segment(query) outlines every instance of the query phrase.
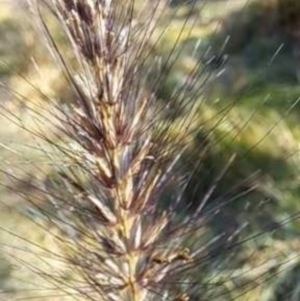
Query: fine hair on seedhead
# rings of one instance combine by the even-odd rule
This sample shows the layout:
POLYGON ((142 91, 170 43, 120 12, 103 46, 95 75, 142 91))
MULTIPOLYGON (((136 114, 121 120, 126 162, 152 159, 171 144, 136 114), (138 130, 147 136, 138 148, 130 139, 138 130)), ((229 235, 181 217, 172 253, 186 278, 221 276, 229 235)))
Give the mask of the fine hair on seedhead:
MULTIPOLYGON (((256 248, 266 235, 274 235, 286 225, 298 219, 299 212, 275 221, 261 220, 261 213, 272 209, 272 197, 260 192, 261 170, 230 179, 230 173, 279 127, 297 105, 298 100, 292 102, 283 115, 256 141, 240 152, 227 148, 223 160, 212 159, 211 155, 225 140, 227 146, 239 139, 269 98, 263 99, 234 130, 234 134, 219 129, 228 123, 232 112, 240 100, 230 101, 214 111, 209 111, 205 96, 206 88, 216 74, 208 72, 210 64, 217 59, 209 46, 199 55, 201 41, 187 46, 181 40, 192 37, 199 21, 199 14, 193 13, 196 7, 201 10, 197 1, 189 3, 183 16, 178 16, 180 10, 169 0, 28 0, 24 5, 30 20, 37 30, 39 42, 47 48, 55 66, 59 71, 60 81, 65 83, 65 96, 48 95, 39 86, 18 74, 34 92, 39 101, 29 101, 14 87, 1 84, 1 88, 12 95, 16 102, 24 103, 31 117, 30 125, 3 104, 0 114, 29 136, 26 146, 35 141, 32 151, 40 153, 46 163, 33 160, 29 162, 34 173, 20 170, 2 161, 1 172, 4 176, 1 185, 15 194, 21 200, 14 208, 3 200, 1 204, 23 214, 44 236, 44 240, 36 240, 3 226, 0 230, 13 240, 2 243, 3 251, 11 263, 15 285, 14 289, 2 291, 3 300, 154 301, 208 301, 247 300, 249 291, 265 285, 284 270, 292 258, 286 258, 274 266, 255 257, 256 248), (162 97, 162 88, 169 80, 184 51, 188 46, 194 63, 173 87, 166 97, 162 97), (172 43, 164 38, 179 18, 184 18, 172 43), (160 53, 157 46, 167 42, 165 53, 160 53), (255 262, 255 267, 245 264, 246 260, 255 262), (53 28, 58 28, 59 36, 55 34, 53 28), (227 188, 221 183, 226 178, 227 188)), ((218 56, 226 58, 227 38, 219 50, 218 56)), ((22 152, 16 148, 11 150, 14 156, 22 156, 22 152)))

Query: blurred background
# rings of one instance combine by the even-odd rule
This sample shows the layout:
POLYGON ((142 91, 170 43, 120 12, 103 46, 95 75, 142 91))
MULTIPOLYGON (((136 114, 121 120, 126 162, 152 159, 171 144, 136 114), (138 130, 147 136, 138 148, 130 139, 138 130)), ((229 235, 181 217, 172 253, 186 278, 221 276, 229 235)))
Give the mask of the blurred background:
MULTIPOLYGON (((213 193, 215 197, 224 195, 228 188, 259 171, 254 181, 237 191, 241 193, 253 185, 253 192, 244 196, 242 201, 224 209, 224 218, 213 222, 209 225, 211 233, 217 233, 229 223, 241 224, 245 220, 252 220, 253 230, 267 232, 263 237, 249 241, 221 272, 211 268, 211 277, 223 279, 245 268, 248 272, 226 283, 225 293, 213 298, 217 301, 238 300, 295 301, 300 300, 300 263, 298 257, 300 246, 300 225, 298 219, 300 207, 300 159, 299 155, 300 131, 300 112, 297 103, 300 96, 300 0, 200 0, 196 1, 174 0, 160 26, 164 27, 172 16, 173 20, 155 49, 155 53, 167 58, 187 17, 196 21, 192 34, 187 30, 182 33, 177 47, 180 55, 168 80, 159 87, 158 96, 162 101, 170 96, 174 88, 182 83, 190 71, 200 62, 203 74, 203 86, 200 101, 206 100, 199 115, 199 130, 193 134, 191 147, 184 157, 184 168, 187 172, 199 158, 200 149, 205 141, 209 145, 201 161, 201 168, 195 174, 186 197, 189 203, 201 199, 233 153, 240 155, 238 163, 231 167, 213 193), (225 110, 226 118, 216 125, 211 117, 225 110), (278 220, 288 220, 276 233, 267 230, 272 224, 276 228, 278 220), (256 205, 261 202, 269 203, 259 210, 256 205), (203 134, 213 127, 214 131, 210 136, 203 134), (204 126, 202 120, 212 120, 204 126)), ((4 114, 0 114, 0 156, 1 160, 0 191, 1 206, 0 217, 0 242, 6 251, 0 252, 0 300, 27 300, 33 296, 35 300, 46 300, 59 301, 66 300, 65 296, 46 291, 42 283, 24 270, 14 268, 13 258, 25 256, 35 265, 34 251, 27 251, 27 239, 44 246, 51 244, 53 238, 33 222, 36 213, 27 208, 22 195, 4 187, 9 180, 5 174, 7 168, 23 179, 23 192, 28 192, 33 175, 46 183, 52 176, 52 168, 44 151, 46 147, 10 119, 11 115, 21 119, 28 128, 36 128, 36 123, 27 107, 39 110, 45 115, 45 102, 30 83, 34 83, 44 94, 65 103, 72 95, 61 79, 60 69, 56 68, 38 34, 33 28, 20 0, 0 1, 0 81, 18 92, 14 93, 4 88, 0 90, 0 99, 4 114), (42 291, 40 295, 33 290, 38 283, 42 291)), ((50 20, 50 25, 58 41, 62 38, 60 31, 50 20)), ((51 130, 51 126, 45 123, 43 131, 51 130)))

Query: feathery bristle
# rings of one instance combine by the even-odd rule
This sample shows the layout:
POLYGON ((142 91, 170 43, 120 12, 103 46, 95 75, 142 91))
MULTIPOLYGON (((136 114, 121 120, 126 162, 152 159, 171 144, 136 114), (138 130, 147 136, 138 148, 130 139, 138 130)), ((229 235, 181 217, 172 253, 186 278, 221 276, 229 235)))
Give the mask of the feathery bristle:
MULTIPOLYGON (((216 145, 208 143, 220 124, 226 123, 229 113, 235 104, 230 103, 216 114, 206 116, 199 122, 199 114, 206 106, 200 98, 209 76, 203 76, 202 71, 206 67, 199 58, 181 82, 164 101, 159 99, 159 89, 167 79, 178 59, 181 47, 180 40, 183 35, 191 36, 198 17, 187 17, 176 39, 164 59, 155 57, 155 47, 170 25, 164 23, 164 13, 170 3, 164 0, 146 1, 142 4, 132 0, 29 0, 31 12, 46 40, 56 62, 62 70, 62 77, 73 91, 71 99, 63 105, 49 99, 41 93, 52 109, 51 119, 47 120, 40 111, 41 107, 31 108, 43 125, 31 133, 50 145, 54 154, 44 151, 56 170, 54 180, 46 185, 32 183, 33 197, 20 191, 21 196, 45 219, 37 225, 49 232, 58 249, 53 251, 37 246, 36 256, 41 257, 41 250, 61 263, 63 271, 59 269, 49 272, 43 271, 33 264, 19 262, 75 300, 134 301, 168 300, 172 301, 205 300, 216 300, 224 295, 230 297, 227 288, 245 272, 241 271, 234 276, 229 268, 225 280, 218 273, 236 253, 242 244, 252 241, 270 231, 275 231, 283 224, 267 225, 264 231, 252 233, 247 218, 240 223, 227 216, 230 206, 255 190, 259 174, 255 173, 229 188, 220 196, 215 196, 215 192, 230 168, 234 168, 237 160, 249 153, 229 154, 227 162, 218 168, 216 175, 206 188, 204 183, 203 195, 196 195, 198 202, 187 200, 188 196, 195 195, 193 186, 201 185, 202 179, 194 176, 209 148, 216 145), (54 16, 64 34, 71 57, 59 47, 46 20, 44 9, 54 16), (200 147, 196 162, 186 162, 190 169, 187 175, 182 175, 183 156, 198 138, 199 128, 203 128, 200 147), (227 220, 226 227, 215 234, 209 225, 222 214, 227 220), (42 126, 51 121, 55 126, 55 133, 50 137, 42 126), (205 279, 205 273, 211 273, 213 279, 205 279), (164 28, 159 30, 160 22, 164 28)), ((256 282, 251 279, 242 288, 243 294, 256 282)), ((16 182, 18 177, 6 171, 2 172, 16 182)), ((237 132, 241 133, 248 123, 248 119, 237 132)), ((228 137, 216 137, 215 144, 228 137)), ((12 116, 12 120, 22 125, 19 119, 12 116)), ((259 206, 263 207, 265 200, 261 200, 259 206)), ((195 6, 194 1, 191 5, 191 12, 195 6)), ((12 185, 8 185, 11 190, 16 188, 12 185)), ((287 112, 297 104, 298 99, 287 112)), ((229 138, 235 140, 238 135, 229 138)))

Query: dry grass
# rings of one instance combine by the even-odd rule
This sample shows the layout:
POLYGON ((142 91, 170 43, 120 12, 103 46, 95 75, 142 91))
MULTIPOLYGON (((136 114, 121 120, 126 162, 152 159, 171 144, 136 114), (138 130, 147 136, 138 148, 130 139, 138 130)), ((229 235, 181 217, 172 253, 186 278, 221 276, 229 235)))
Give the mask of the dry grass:
MULTIPOLYGON (((77 94, 65 110, 55 111, 54 115, 60 123, 60 127, 67 145, 56 141, 61 138, 60 134, 51 139, 51 143, 62 155, 55 160, 50 156, 58 171, 58 184, 54 183, 54 190, 48 191, 34 183, 28 184, 34 191, 24 197, 37 196, 37 201, 29 199, 54 226, 59 228, 58 242, 66 257, 69 267, 76 272, 72 276, 68 285, 62 287, 63 276, 57 271, 55 276, 43 269, 43 275, 49 282, 54 281, 64 290, 71 284, 74 291, 85 299, 124 300, 138 301, 168 297, 188 300, 186 292, 167 282, 172 269, 178 270, 172 277, 176 283, 180 277, 180 271, 191 265, 193 253, 182 244, 189 222, 184 220, 181 228, 177 229, 176 214, 173 206, 165 211, 160 211, 156 204, 164 187, 175 180, 171 173, 180 153, 174 153, 174 147, 181 136, 168 142, 167 128, 156 129, 160 120, 159 108, 154 106, 155 97, 145 89, 140 73, 144 69, 142 63, 147 54, 148 43, 163 2, 149 4, 140 11, 141 21, 134 18, 134 2, 96 4, 91 1, 52 1, 51 6, 73 48, 76 70, 66 67, 64 59, 59 52, 41 13, 39 4, 32 2, 33 13, 39 21, 52 49, 67 75, 67 79, 77 94), (40 207, 38 199, 41 193, 54 205, 56 212, 52 213, 40 207), (60 160, 68 161, 66 168, 60 160), (82 287, 75 283, 83 283, 82 287)), ((16 117, 17 124, 32 131, 47 142, 44 128, 22 125, 23 121, 16 117)), ((7 171, 7 175, 18 178, 18 173, 7 171)), ((34 104, 30 110, 40 109, 41 105, 34 104)), ((45 92, 40 86, 38 91, 45 92)), ((48 117, 43 115, 43 122, 48 117)))
MULTIPOLYGON (((41 31, 46 38, 61 70, 53 69, 52 76, 45 78, 35 73, 29 79, 37 89, 20 86, 22 100, 33 94, 44 101, 26 103, 26 120, 21 116, 13 116, 16 126, 6 122, 2 154, 11 158, 3 163, 4 174, 10 187, 15 203, 20 204, 28 203, 31 209, 19 207, 29 217, 24 219, 17 214, 15 220, 4 220, 3 224, 10 232, 4 231, 2 241, 11 243, 14 251, 6 250, 15 265, 14 277, 31 278, 30 282, 38 283, 43 292, 37 292, 31 284, 26 293, 18 281, 12 283, 19 297, 46 300, 106 300, 117 301, 170 300, 183 301, 199 297, 217 301, 222 294, 231 298, 236 286, 233 280, 245 273, 243 269, 223 268, 224 273, 219 272, 219 264, 213 269, 210 265, 219 256, 224 260, 235 255, 236 239, 244 230, 240 225, 217 234, 208 231, 210 219, 218 218, 223 205, 213 203, 211 207, 206 206, 218 182, 230 167, 232 162, 226 163, 202 200, 188 216, 183 192, 188 180, 178 174, 181 156, 192 139, 192 135, 201 123, 219 114, 214 110, 210 111, 202 102, 196 102, 200 93, 196 94, 198 60, 192 60, 187 69, 188 76, 182 87, 176 87, 167 103, 162 105, 155 97, 158 89, 168 75, 160 76, 166 67, 158 60, 154 60, 149 49, 157 39, 156 25, 164 8, 164 1, 157 8, 155 1, 135 8, 134 1, 92 1, 55 0, 47 1, 64 34, 61 38, 69 42, 67 48, 60 48, 44 16, 44 8, 39 1, 31 1, 32 19, 39 22, 41 31), (74 90, 70 102, 63 105, 54 99, 55 91, 64 81, 74 90), (35 171, 26 187, 14 186, 16 180, 23 180, 28 170, 26 166, 35 171), (26 140, 36 139, 37 152, 26 151, 26 140), (20 165, 19 157, 29 159, 20 169, 5 169, 12 164, 20 165), (13 133, 21 137, 20 146, 10 144, 13 133), (148 76, 154 70, 159 75, 148 85, 148 76), (202 121, 194 121, 200 110, 206 110, 202 121), (49 163, 55 170, 53 179, 48 177, 49 163), (228 289, 227 295, 220 289, 219 278, 228 289), (31 134, 19 134, 20 130, 31 130, 31 134), (16 224, 22 224, 20 231, 13 228, 16 224), (28 247, 25 260, 22 249, 28 247), (61 296, 52 295, 46 287, 61 296), (174 102, 179 105, 172 111, 174 102), (21 198, 16 203, 16 194, 21 198)), ((260 127, 248 127, 244 141, 249 146, 261 136, 260 127)), ((230 130, 234 123, 227 122, 221 117, 212 120, 225 133, 235 136, 235 132, 230 130)), ((248 294, 248 286, 255 285, 255 272, 245 280, 241 288, 240 301, 248 294)), ((174 41, 174 37, 168 39, 168 35, 175 35, 181 25, 174 23, 168 29, 161 41, 174 41)), ((178 36, 178 42, 193 36, 188 25, 182 27, 182 35, 178 36)), ((287 137, 286 148, 294 149, 293 140, 287 137)), ((232 119, 243 118, 234 111, 232 119)), ((260 266, 255 259, 249 266, 260 266)), ((200 154, 195 163, 195 170, 201 158, 200 154)), ((172 51, 172 45, 167 45, 166 51, 172 51)), ((232 195, 223 198, 230 203, 232 195)), ((12 80, 14 87, 21 82, 12 80)), ((12 196, 3 203, 12 202, 12 196)))

